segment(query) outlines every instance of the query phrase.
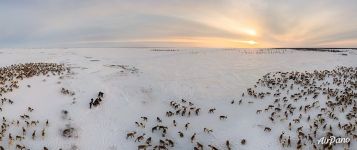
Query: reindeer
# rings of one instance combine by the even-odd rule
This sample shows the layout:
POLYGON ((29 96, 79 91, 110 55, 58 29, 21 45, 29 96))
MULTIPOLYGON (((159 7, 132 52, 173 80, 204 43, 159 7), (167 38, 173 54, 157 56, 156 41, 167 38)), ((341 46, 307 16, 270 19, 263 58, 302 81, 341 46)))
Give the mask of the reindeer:
POLYGON ((22 146, 18 144, 16 145, 16 149, 22 150, 27 148, 24 146, 22 146))
POLYGON ((146 117, 140 117, 144 120, 142 121, 147 121, 149 119, 146 117))
POLYGON ((158 130, 156 129, 160 126, 154 126, 152 129, 152 133, 156 130, 158 130))
POLYGON ((263 110, 258 110, 257 109, 256 114, 260 114, 262 111, 263 110))
POLYGON ((103 98, 104 97, 104 93, 100 91, 98 94, 98 98, 99 97, 103 98))
POLYGON ((172 147, 174 147, 174 142, 172 140, 168 139, 164 140, 168 142, 168 146, 169 145, 172 147))
POLYGON ((228 150, 231 150, 231 146, 229 140, 226 141, 226 146, 228 150))
POLYGON ((217 150, 219 149, 211 145, 208 145, 209 148, 210 146, 211 150, 217 150))
POLYGON ((186 131, 187 130, 190 123, 186 123, 185 126, 186 131))
POLYGON ((159 144, 160 142, 160 145, 166 146, 167 145, 166 142, 160 139, 159 144))
POLYGON ((100 103, 101 99, 99 98, 95 98, 97 99, 93 102, 93 106, 96 107, 100 105, 100 103))
MULTIPOLYGON (((135 136, 136 132, 134 131, 135 132, 131 132, 127 133, 126 139, 130 138, 128 137, 133 138, 135 136)), ((34 131, 34 133, 35 133, 35 132, 34 131)))
POLYGON ((224 116, 223 115, 219 116, 220 121, 221 120, 223 120, 227 119, 227 116, 224 116))
POLYGON ((145 133, 144 134, 136 138, 135 141, 136 143, 138 141, 139 142, 144 139, 145 133))
POLYGON ((34 132, 32 134, 32 139, 34 140, 36 136, 36 130, 34 130, 34 132))
POLYGON ((152 145, 147 145, 149 144, 145 145, 138 145, 138 150, 148 150, 146 149, 152 145))
POLYGON ((301 150, 302 149, 302 145, 300 144, 298 144, 296 148, 298 149, 296 150, 301 150))
POLYGON ((27 135, 26 134, 26 130, 23 126, 22 129, 23 136, 27 135))
POLYGON ((267 127, 265 127, 264 131, 269 132, 271 131, 271 128, 267 127))
POLYGON ((213 132, 213 130, 212 129, 204 128, 204 132, 207 133, 213 132))
POLYGON ((92 98, 89 104, 89 108, 91 109, 94 104, 93 99, 94 98, 92 98))
POLYGON ((176 124, 177 125, 175 120, 173 120, 173 124, 176 128, 176 124))
POLYGON ((35 121, 31 121, 31 126, 34 125, 36 126, 37 124, 37 122, 35 121))
POLYGON ((194 133, 191 137, 191 142, 192 144, 195 139, 196 133, 194 133))
POLYGON ((46 136, 45 135, 45 129, 43 129, 41 133, 42 137, 46 136))
POLYGON ((184 136, 184 134, 183 133, 179 131, 180 132, 178 132, 180 137, 183 138, 184 136))
POLYGON ((34 110, 33 108, 29 107, 28 106, 28 111, 31 112, 34 110))
POLYGON ((197 142, 197 144, 196 144, 199 149, 203 150, 203 145, 201 143, 197 142))
POLYGON ((244 139, 242 139, 241 142, 242 145, 245 145, 246 144, 246 140, 244 139))
POLYGON ((161 123, 162 121, 158 116, 157 118, 157 122, 161 123))
POLYGON ((168 111, 167 113, 166 111, 166 116, 168 117, 172 117, 170 116, 174 115, 174 113, 170 111, 168 111))
POLYGON ((288 145, 286 146, 290 147, 291 146, 291 142, 290 137, 289 135, 288 141, 288 145))
POLYGON ((151 141, 151 137, 147 138, 147 139, 145 143, 148 145, 150 145, 151 141))
POLYGON ((210 110, 209 108, 209 113, 215 113, 213 112, 217 109, 214 108, 211 108, 210 110))
POLYGON ((156 147, 155 145, 154 150, 158 149, 159 150, 169 150, 165 147, 167 146, 161 145, 157 146, 156 147))
POLYGON ((12 145, 13 140, 13 136, 12 138, 11 133, 9 133, 8 137, 9 141, 9 145, 12 145))
POLYGON ((195 114, 198 115, 200 110, 200 108, 199 108, 195 110, 195 114))
POLYGON ((279 142, 281 142, 284 134, 284 132, 282 132, 279 138, 279 142))

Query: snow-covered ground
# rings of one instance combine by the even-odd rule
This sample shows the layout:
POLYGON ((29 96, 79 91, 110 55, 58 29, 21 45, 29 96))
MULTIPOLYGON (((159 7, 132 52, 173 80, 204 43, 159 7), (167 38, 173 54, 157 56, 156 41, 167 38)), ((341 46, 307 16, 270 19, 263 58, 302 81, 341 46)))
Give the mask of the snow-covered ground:
MULTIPOLYGON (((281 132, 278 125, 269 133, 263 131, 261 125, 267 122, 267 118, 256 114, 256 110, 263 107, 256 104, 235 105, 229 104, 233 99, 238 101, 247 88, 252 87, 256 81, 268 72, 287 71, 308 71, 328 69, 333 69, 338 66, 348 66, 357 67, 357 51, 351 50, 344 52, 347 56, 341 55, 342 53, 286 50, 271 50, 264 52, 258 50, 202 49, 179 49, 175 51, 153 51, 149 48, 77 48, 73 49, 0 49, 0 66, 3 67, 18 63, 39 62, 62 63, 71 68, 72 73, 62 79, 57 76, 39 76, 20 81, 20 88, 2 96, 13 100, 14 104, 4 106, 1 117, 17 119, 26 112, 29 106, 35 109, 30 116, 43 122, 48 118, 50 126, 44 139, 33 140, 29 138, 19 142, 31 149, 41 149, 45 146, 51 149, 68 149, 75 147, 82 150, 124 150, 137 149, 138 143, 125 137, 128 132, 136 131, 138 136, 146 132, 145 138, 152 137, 156 145, 162 134, 151 133, 151 127, 156 126, 156 117, 162 118, 164 124, 170 128, 166 137, 174 140, 176 146, 172 149, 188 150, 197 145, 189 140, 193 133, 197 133, 196 140, 203 144, 207 150, 207 145, 211 144, 221 149, 226 149, 224 141, 229 140, 232 145, 232 149, 259 150, 268 149, 283 149, 276 138, 281 132), (166 111, 171 110, 170 101, 186 99, 202 109, 199 116, 185 117, 176 116, 169 118, 165 116, 166 111), (67 124, 76 129, 78 137, 70 138, 63 138, 60 132, 67 124), (96 97, 99 91, 104 91, 103 102, 97 107, 89 109, 90 99, 96 97), (142 122, 141 116, 148 116, 145 129, 136 126, 134 122, 142 122), (61 94, 61 87, 75 92, 74 96, 65 95, 61 94), (62 110, 68 110, 68 119, 62 119, 62 110), (205 127, 214 130, 209 134, 202 132, 205 127), (217 109, 214 114, 209 114, 207 110, 213 107, 217 109), (176 132, 183 131, 186 137, 180 138, 176 132), (228 115, 226 120, 219 120, 219 115, 228 115), (177 120, 177 127, 173 127, 171 119, 177 120), (185 130, 184 125, 190 121, 189 129, 185 130), (240 143, 243 138, 248 142, 244 145, 240 143), (26 85, 31 85, 30 89, 26 85)), ((8 149, 15 149, 14 145, 10 146, 3 140, 1 144, 8 149)), ((351 149, 357 149, 357 145, 353 139, 351 149)), ((15 128, 13 132, 17 132, 15 128)))

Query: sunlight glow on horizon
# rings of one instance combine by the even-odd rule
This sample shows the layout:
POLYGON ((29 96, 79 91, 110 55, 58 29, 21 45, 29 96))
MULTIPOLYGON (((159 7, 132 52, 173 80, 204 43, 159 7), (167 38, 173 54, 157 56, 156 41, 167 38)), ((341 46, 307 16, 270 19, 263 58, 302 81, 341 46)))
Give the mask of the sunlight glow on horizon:
POLYGON ((226 47, 254 47, 259 43, 253 40, 241 40, 225 38, 217 37, 166 37, 164 38, 158 38, 138 39, 114 40, 104 40, 84 41, 76 42, 74 43, 81 44, 94 44, 113 43, 111 44, 120 43, 155 43, 157 44, 162 43, 177 44, 179 43, 185 46, 194 46, 199 47, 202 45, 206 45, 204 46, 213 48, 226 47))

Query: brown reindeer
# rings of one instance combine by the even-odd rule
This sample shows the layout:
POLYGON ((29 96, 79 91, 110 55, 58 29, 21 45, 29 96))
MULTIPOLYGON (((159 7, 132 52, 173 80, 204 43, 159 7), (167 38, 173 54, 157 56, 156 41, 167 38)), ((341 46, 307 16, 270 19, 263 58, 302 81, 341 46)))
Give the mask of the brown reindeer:
POLYGON ((131 138, 133 138, 135 136, 136 132, 134 131, 135 132, 131 132, 127 133, 126 139, 131 138))
POLYGON ((135 142, 139 141, 137 142, 139 142, 144 139, 145 133, 143 135, 139 136, 135 139, 135 142))
POLYGON ((138 150, 148 150, 146 149, 152 145, 145 144, 147 145, 138 145, 138 150))
POLYGON ((165 147, 167 146, 161 145, 157 145, 159 146, 155 146, 153 150, 157 150, 155 149, 160 150, 167 150, 169 149, 165 147))

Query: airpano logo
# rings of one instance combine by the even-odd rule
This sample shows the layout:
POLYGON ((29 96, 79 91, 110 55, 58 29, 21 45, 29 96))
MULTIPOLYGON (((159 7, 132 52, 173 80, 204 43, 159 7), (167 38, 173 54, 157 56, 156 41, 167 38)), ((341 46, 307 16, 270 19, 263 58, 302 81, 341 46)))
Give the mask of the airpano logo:
POLYGON ((331 145, 336 143, 337 144, 344 143, 348 143, 350 142, 350 138, 346 137, 348 138, 337 137, 337 138, 334 136, 330 136, 329 138, 323 137, 318 140, 318 144, 327 144, 331 145))

